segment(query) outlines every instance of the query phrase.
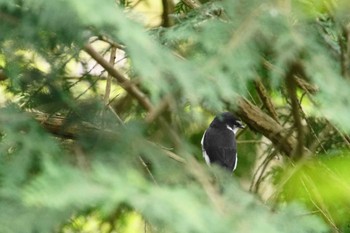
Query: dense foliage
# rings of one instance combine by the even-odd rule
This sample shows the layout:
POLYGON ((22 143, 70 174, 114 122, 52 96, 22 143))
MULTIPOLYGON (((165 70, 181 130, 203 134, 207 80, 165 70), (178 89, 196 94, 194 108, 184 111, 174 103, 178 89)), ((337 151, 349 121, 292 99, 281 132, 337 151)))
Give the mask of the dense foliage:
POLYGON ((348 1, 334 0, 325 1, 307 0, 286 1, 266 0, 178 1, 176 5, 167 0, 161 1, 165 12, 160 16, 161 24, 153 27, 143 24, 145 15, 134 9, 145 1, 72 0, 51 1, 42 0, 0 0, 0 85, 1 89, 0 126, 0 233, 25 232, 209 232, 349 232, 350 157, 350 110, 350 20, 347 14, 348 1), (215 166, 206 167, 201 156, 200 142, 203 132, 214 115, 225 110, 235 112, 249 126, 238 135, 239 167, 233 176, 215 166))

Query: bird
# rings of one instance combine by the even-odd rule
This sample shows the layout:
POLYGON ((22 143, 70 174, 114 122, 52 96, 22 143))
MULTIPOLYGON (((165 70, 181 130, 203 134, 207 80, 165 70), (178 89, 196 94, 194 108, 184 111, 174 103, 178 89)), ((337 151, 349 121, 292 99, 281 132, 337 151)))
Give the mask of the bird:
POLYGON ((212 164, 216 164, 226 169, 231 172, 235 170, 237 166, 237 148, 235 136, 239 128, 244 128, 242 123, 235 115, 230 112, 224 112, 217 115, 213 120, 205 131, 202 137, 201 142, 203 156, 206 162, 209 166, 212 164))

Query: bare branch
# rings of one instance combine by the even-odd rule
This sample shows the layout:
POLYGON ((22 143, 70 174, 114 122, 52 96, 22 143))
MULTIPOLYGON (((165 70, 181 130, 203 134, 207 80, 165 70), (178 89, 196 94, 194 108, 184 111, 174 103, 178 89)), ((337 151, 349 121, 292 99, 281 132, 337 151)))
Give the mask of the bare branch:
POLYGON ((112 76, 117 80, 121 87, 136 99, 140 104, 142 106, 148 111, 153 111, 154 108, 152 104, 148 98, 139 88, 123 75, 118 71, 96 51, 93 49, 91 45, 85 45, 84 50, 112 76))
POLYGON ((192 9, 196 9, 200 7, 201 5, 201 3, 197 0, 181 0, 183 3, 192 9))
POLYGON ((238 107, 236 112, 243 121, 248 124, 251 129, 261 133, 266 137, 270 139, 273 143, 275 145, 284 153, 289 156, 291 156, 295 148, 297 143, 294 137, 288 136, 288 132, 277 122, 271 117, 265 113, 258 107, 254 105, 245 98, 239 98, 237 102, 237 107, 238 107))
POLYGON ((167 94, 169 95, 166 95, 158 105, 158 106, 155 107, 153 111, 149 112, 145 120, 148 124, 149 123, 153 122, 156 118, 162 114, 162 112, 166 110, 167 109, 172 98, 171 94, 167 94))
POLYGON ((173 0, 162 0, 163 9, 162 18, 162 26, 165 27, 170 27, 174 24, 173 20, 170 15, 174 12, 175 6, 173 0))
POLYGON ((345 79, 346 78, 349 79, 350 77, 349 71, 350 59, 350 24, 346 26, 343 26, 342 33, 343 34, 338 37, 339 42, 341 61, 341 73, 345 79))
POLYGON ((286 87, 291 101, 292 113, 294 120, 294 124, 296 128, 298 136, 297 139, 297 144, 294 151, 293 150, 293 155, 292 157, 296 160, 297 160, 303 157, 304 153, 304 137, 305 139, 304 132, 304 128, 302 124, 302 120, 300 112, 299 103, 297 96, 297 88, 294 75, 302 73, 301 72, 302 68, 300 64, 298 63, 294 63, 290 66, 289 70, 286 75, 286 87))
POLYGON ((319 91, 319 88, 316 86, 309 83, 304 79, 298 77, 294 77, 295 79, 296 85, 303 90, 309 93, 314 94, 319 91))
POLYGON ((0 72, 0 81, 3 81, 7 79, 8 78, 1 69, 0 72))
POLYGON ((92 125, 88 123, 74 124, 66 124, 65 122, 65 118, 61 116, 52 116, 48 114, 40 113, 31 113, 34 117, 46 130, 52 134, 63 138, 72 139, 76 138, 78 134, 82 134, 85 132, 96 132, 98 129, 92 125))
MULTIPOLYGON (((105 129, 99 128, 91 124, 86 122, 82 122, 78 124, 65 124, 66 119, 61 116, 52 116, 48 114, 42 113, 36 112, 38 113, 30 113, 40 125, 50 133, 56 136, 63 138, 69 139, 73 139, 77 138, 78 134, 85 134, 90 135, 102 132, 104 134, 111 137, 116 135, 116 132, 112 132, 105 129)), ((146 141, 156 147, 160 149, 165 155, 174 160, 180 163, 186 163, 185 159, 171 151, 151 141, 146 141)))
POLYGON ((146 170, 147 172, 150 176, 154 184, 158 186, 158 184, 154 176, 146 163, 140 155, 139 158, 139 159, 142 165, 146 170))
POLYGON ((330 134, 333 129, 332 125, 329 122, 327 125, 318 135, 314 141, 309 147, 310 153, 311 155, 316 153, 317 149, 321 146, 322 146, 322 144, 330 134))
POLYGON ((263 104, 269 113, 272 118, 277 122, 279 122, 278 116, 275 108, 270 97, 269 96, 267 91, 260 79, 259 79, 255 81, 255 83, 256 89, 263 104))
MULTIPOLYGON (((112 78, 111 74, 109 72, 107 79, 106 85, 104 98, 104 102, 106 106, 109 104, 109 100, 111 88, 112 78)), ((112 46, 110 54, 110 58, 109 63, 114 66, 114 63, 116 55, 116 48, 112 46)))
POLYGON ((125 46, 117 43, 113 41, 105 36, 98 36, 98 38, 97 36, 98 40, 103 41, 118 49, 123 50, 125 50, 125 46))

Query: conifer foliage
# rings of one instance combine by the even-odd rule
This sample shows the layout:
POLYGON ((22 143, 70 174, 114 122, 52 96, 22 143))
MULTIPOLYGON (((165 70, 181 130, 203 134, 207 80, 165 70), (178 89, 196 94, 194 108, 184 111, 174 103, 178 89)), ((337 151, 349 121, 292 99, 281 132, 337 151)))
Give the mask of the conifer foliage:
POLYGON ((350 23, 346 10, 350 6, 348 1, 281 1, 235 0, 203 1, 181 0, 175 4, 168 0, 161 1, 168 14, 161 14, 163 25, 145 26, 139 12, 134 9, 141 1, 79 0, 0 0, 0 167, 0 233, 35 232, 39 233, 56 232, 177 232, 181 233, 274 232, 278 233, 348 231, 349 211, 348 199, 350 184, 348 179, 350 118, 350 23), (247 124, 247 129, 238 137, 239 159, 238 169, 233 176, 215 166, 208 168, 201 157, 200 138, 214 114, 226 110, 234 112, 247 124), (262 182, 270 179, 273 191, 267 200, 261 201, 259 189, 262 182), (274 167, 269 171, 264 170, 278 153, 284 163, 274 167), (263 141, 268 147, 263 153, 260 144, 252 146, 242 142, 263 141), (255 158, 267 157, 258 167, 254 167, 255 158), (249 191, 244 188, 247 182, 252 182, 249 191))

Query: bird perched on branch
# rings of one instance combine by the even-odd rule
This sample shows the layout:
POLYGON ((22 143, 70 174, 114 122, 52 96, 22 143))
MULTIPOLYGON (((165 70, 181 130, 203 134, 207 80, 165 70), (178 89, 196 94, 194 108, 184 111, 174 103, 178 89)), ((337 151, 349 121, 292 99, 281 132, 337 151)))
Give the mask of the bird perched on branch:
POLYGON ((201 141, 203 156, 205 160, 208 165, 213 164, 217 164, 230 171, 231 172, 235 170, 237 165, 237 154, 236 141, 235 136, 239 128, 244 128, 241 122, 232 113, 228 112, 224 112, 215 117, 211 123, 209 127, 204 133, 201 141))

